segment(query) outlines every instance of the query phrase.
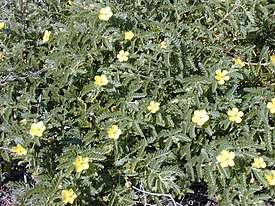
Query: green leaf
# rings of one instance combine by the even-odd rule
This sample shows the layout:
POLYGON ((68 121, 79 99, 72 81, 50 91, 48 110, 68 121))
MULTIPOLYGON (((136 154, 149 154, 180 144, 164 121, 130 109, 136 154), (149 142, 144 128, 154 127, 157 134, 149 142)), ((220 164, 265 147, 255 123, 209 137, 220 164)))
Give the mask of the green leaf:
POLYGON ((162 115, 160 112, 156 114, 156 123, 159 125, 164 127, 165 126, 165 122, 163 118, 162 119, 162 115))
POLYGON ((35 143, 37 146, 41 146, 39 138, 40 137, 34 136, 33 139, 35 143))
POLYGON ((253 170, 253 174, 254 174, 258 181, 266 187, 268 187, 268 185, 264 177, 263 176, 262 172, 258 172, 257 170, 253 170))
POLYGON ((3 151, 2 153, 1 151, 1 156, 5 161, 10 162, 10 156, 8 152, 7 151, 3 151))
POLYGON ((145 137, 140 127, 138 122, 137 121, 133 121, 133 125, 135 130, 137 133, 138 134, 143 137, 145 137))

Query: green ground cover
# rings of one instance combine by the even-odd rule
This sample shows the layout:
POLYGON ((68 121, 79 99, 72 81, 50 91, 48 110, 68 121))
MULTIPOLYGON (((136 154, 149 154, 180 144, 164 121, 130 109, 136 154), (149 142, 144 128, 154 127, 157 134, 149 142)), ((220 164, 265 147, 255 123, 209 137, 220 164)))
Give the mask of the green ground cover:
POLYGON ((20 205, 127 205, 146 205, 158 203, 163 199, 170 199, 174 205, 190 191, 189 186, 195 182, 206 181, 208 188, 208 197, 222 205, 265 205, 265 201, 275 197, 275 126, 275 3, 270 0, 112 0, 78 0, 66 2, 58 0, 24 1, 8 1, 0 5, 0 152, 2 162, 0 180, 4 181, 7 174, 11 173, 14 164, 23 165, 33 181, 8 181, 8 187, 13 188, 14 202, 20 205))

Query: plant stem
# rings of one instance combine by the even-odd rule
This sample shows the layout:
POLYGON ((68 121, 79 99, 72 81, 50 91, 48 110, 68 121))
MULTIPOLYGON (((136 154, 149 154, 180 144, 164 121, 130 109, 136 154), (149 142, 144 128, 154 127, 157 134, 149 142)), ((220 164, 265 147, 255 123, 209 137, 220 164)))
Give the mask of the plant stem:
POLYGON ((156 193, 148 192, 142 189, 142 190, 134 186, 131 187, 134 188, 136 190, 145 194, 147 194, 155 196, 163 196, 167 197, 172 200, 172 201, 174 205, 175 206, 177 206, 176 202, 170 194, 166 194, 156 193))

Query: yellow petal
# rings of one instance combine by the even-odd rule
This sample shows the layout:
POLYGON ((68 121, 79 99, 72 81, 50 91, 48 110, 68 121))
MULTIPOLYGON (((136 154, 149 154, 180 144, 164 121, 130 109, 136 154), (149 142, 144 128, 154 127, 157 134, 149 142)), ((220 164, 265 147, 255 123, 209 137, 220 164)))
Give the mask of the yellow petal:
POLYGON ((235 157, 235 153, 233 152, 229 152, 228 157, 229 155, 229 159, 234 159, 235 157))
POLYGON ((5 24, 4 22, 0 22, 0 30, 2 30, 4 28, 5 24))
POLYGON ((222 76, 226 76, 228 73, 228 71, 227 70, 223 70, 221 74, 222 76))
POLYGON ((216 75, 221 76, 222 74, 221 70, 216 70, 216 75))
POLYGON ((236 123, 241 123, 242 122, 242 118, 238 117, 236 117, 235 120, 236 123))
POLYGON ((270 109, 273 107, 273 104, 270 102, 267 103, 267 108, 270 109))
POLYGON ((244 113, 241 111, 240 110, 237 114, 238 117, 243 117, 244 113))
POLYGON ((235 164, 233 160, 228 160, 228 165, 230 166, 234 166, 235 164))
POLYGON ((272 55, 270 58, 271 61, 274 65, 275 63, 275 55, 272 55))
POLYGON ((224 79, 222 79, 217 82, 221 85, 223 85, 225 83, 224 79))
POLYGON ((227 81, 231 78, 229 76, 225 76, 224 79, 226 81, 227 81))
POLYGON ((224 167, 228 167, 228 162, 226 161, 222 162, 221 163, 221 167, 226 168, 224 167))
POLYGON ((238 113, 239 109, 237 108, 233 108, 232 111, 234 114, 234 115, 238 113))

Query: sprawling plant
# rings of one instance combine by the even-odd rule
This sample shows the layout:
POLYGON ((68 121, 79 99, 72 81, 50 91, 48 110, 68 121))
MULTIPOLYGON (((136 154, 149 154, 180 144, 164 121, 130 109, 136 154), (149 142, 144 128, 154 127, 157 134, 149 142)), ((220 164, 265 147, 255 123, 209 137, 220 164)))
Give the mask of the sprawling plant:
MULTIPOLYGON (((274 2, 266 0, 227 1, 217 0, 137 0, 133 1, 115 0, 79 0, 64 2, 56 0, 8 2, 0 6, 0 101, 1 155, 3 160, 25 165, 35 182, 10 182, 19 203, 23 205, 127 205, 159 203, 164 199, 169 199, 173 202, 182 199, 193 182, 206 181, 208 188, 208 196, 223 205, 263 205, 264 201, 275 196, 275 170, 274 165, 275 123, 275 33, 274 2)), ((10 168, 3 168, 1 177, 9 172, 10 168)))

